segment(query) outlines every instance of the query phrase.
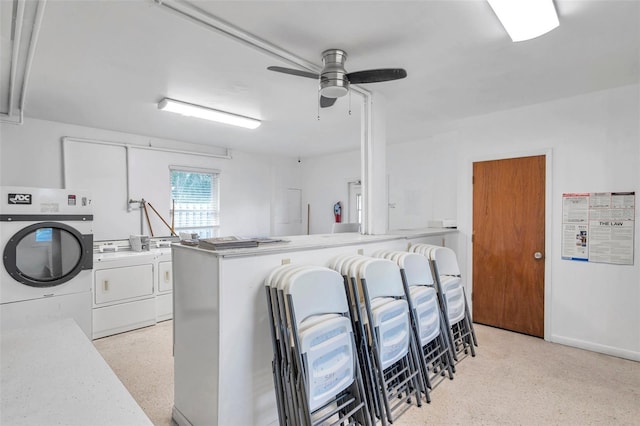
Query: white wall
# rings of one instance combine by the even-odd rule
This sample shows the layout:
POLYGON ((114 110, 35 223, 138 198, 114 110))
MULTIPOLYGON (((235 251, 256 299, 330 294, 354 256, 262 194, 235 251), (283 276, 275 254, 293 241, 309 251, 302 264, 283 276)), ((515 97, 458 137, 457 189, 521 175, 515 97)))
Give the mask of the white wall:
MULTIPOLYGON (((132 198, 146 198, 169 222, 170 194, 168 165, 175 165, 216 169, 221 170, 221 235, 271 235, 282 231, 282 225, 272 220, 272 211, 281 210, 278 199, 273 196, 284 189, 298 186, 299 180, 296 159, 290 158, 267 157, 233 151, 231 160, 196 155, 171 153, 134 148, 130 150, 130 185, 132 198)), ((24 125, 0 124, 0 185, 9 185, 60 188, 65 186, 62 147, 62 140, 64 136, 139 145, 149 145, 188 150, 196 149, 208 153, 224 153, 220 148, 197 146, 176 141, 152 139, 142 136, 40 120, 26 119, 24 125)), ((94 211, 94 228, 101 231, 95 235, 95 239, 121 239, 140 232, 140 214, 138 210, 127 211, 126 189, 117 181, 107 194, 92 194, 97 207, 94 211), (117 211, 100 208, 100 197, 117 202, 117 211)), ((98 155, 84 159, 88 168, 100 166, 108 173, 108 167, 121 167, 117 164, 105 163, 104 159, 98 155)), ((152 224, 156 235, 167 235, 168 231, 159 219, 154 218, 152 224)), ((293 234, 301 233, 302 223, 288 224, 286 230, 293 234)))
MULTIPOLYGON (((425 140, 402 144, 392 144, 387 147, 387 171, 389 178, 389 201, 397 206, 389 210, 390 230, 426 227, 428 219, 457 218, 459 231, 458 254, 463 273, 471 290, 471 255, 472 197, 471 174, 473 162, 524 155, 549 153, 550 170, 546 264, 546 339, 552 341, 632 359, 640 360, 640 229, 637 223, 640 209, 636 206, 635 251, 635 265, 627 266, 574 262, 561 259, 561 234, 562 194, 569 192, 587 192, 636 191, 636 203, 640 199, 640 91, 638 84, 479 117, 459 122, 452 131, 432 136, 425 140)), ((317 193, 323 186, 325 175, 332 171, 330 187, 356 172, 345 167, 358 153, 346 153, 313 160, 313 173, 304 174, 310 181, 302 185, 308 194, 314 194, 307 202, 329 209, 332 198, 345 196, 334 191, 328 195, 317 193)), ((322 220, 312 217, 312 230, 316 232, 326 231, 328 220, 322 211, 322 220)))
MULTIPOLYGON (((427 140, 387 147, 387 166, 390 182, 390 200, 397 200, 401 215, 394 218, 394 228, 422 227, 430 218, 457 217, 459 228, 458 252, 464 275, 471 278, 471 225, 472 201, 471 172, 472 162, 550 151, 551 180, 546 263, 547 272, 546 339, 633 359, 640 360, 640 263, 637 259, 640 248, 640 228, 635 224, 635 265, 625 266, 564 261, 560 258, 561 198, 564 192, 633 191, 640 192, 640 90, 638 84, 479 117, 459 122, 454 131, 433 136, 427 140)), ((360 177, 360 157, 358 151, 304 160, 298 165, 294 159, 268 159, 248 154, 234 154, 234 160, 223 160, 227 185, 234 189, 223 197, 223 234, 266 234, 274 230, 274 195, 287 188, 302 188, 302 232, 306 231, 306 205, 311 207, 310 233, 328 233, 333 221, 332 206, 337 201, 347 202, 348 181, 360 177)), ((148 139, 138 136, 35 120, 27 120, 23 126, 0 124, 0 184, 7 185, 62 187, 61 136, 72 136, 144 144, 148 139)), ((636 208, 636 223, 640 209, 636 208)))
MULTIPOLYGON (((344 210, 348 202, 348 182, 360 179, 360 155, 359 150, 345 153, 311 158, 305 158, 301 160, 301 174, 303 193, 304 228, 306 232, 307 220, 307 205, 310 210, 310 234, 317 234, 330 233, 334 220, 333 207, 336 202, 340 201, 344 210)), ((342 217, 348 217, 345 210, 342 217)))
POLYGON ((640 228, 637 223, 639 210, 636 206, 635 251, 635 265, 631 266, 574 262, 561 259, 561 237, 562 193, 574 192, 636 191, 636 203, 640 187, 640 90, 638 84, 479 117, 459 123, 455 132, 434 139, 429 145, 446 144, 456 155, 456 166, 447 173, 457 177, 457 217, 460 233, 461 260, 466 266, 466 276, 471 277, 472 188, 471 181, 472 162, 518 155, 537 154, 548 150, 551 154, 550 215, 547 223, 546 286, 546 339, 557 342, 633 359, 640 360, 640 262, 638 258, 640 243, 640 228))
POLYGON ((426 228, 429 220, 456 218, 457 194, 457 174, 452 172, 456 166, 457 150, 451 148, 455 140, 451 135, 445 134, 423 141, 390 145, 387 149, 387 171, 389 182, 389 230, 426 228))

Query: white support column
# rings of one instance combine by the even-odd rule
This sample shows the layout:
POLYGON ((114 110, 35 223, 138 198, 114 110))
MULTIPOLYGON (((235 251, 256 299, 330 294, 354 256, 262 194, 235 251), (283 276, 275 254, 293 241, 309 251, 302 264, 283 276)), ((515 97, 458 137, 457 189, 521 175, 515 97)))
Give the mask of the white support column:
POLYGON ((387 233, 388 215, 386 173, 386 128, 385 99, 379 94, 365 96, 363 104, 361 151, 362 179, 362 186, 364 202, 363 233, 371 235, 387 233))

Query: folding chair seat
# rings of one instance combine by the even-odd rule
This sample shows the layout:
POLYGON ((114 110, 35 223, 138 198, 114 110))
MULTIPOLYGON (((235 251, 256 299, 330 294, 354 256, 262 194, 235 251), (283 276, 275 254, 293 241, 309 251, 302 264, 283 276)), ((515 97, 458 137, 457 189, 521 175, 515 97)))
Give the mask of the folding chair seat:
POLYGON ((380 347, 379 351, 381 366, 383 370, 396 362, 407 354, 409 347, 409 339, 410 333, 408 321, 407 322, 408 308, 407 303, 403 300, 398 300, 390 298, 380 298, 376 300, 384 299, 380 303, 376 304, 372 303, 372 309, 373 327, 377 332, 377 336, 380 347))
POLYGON ((354 366, 358 364, 355 361, 354 348, 351 341, 351 324, 349 319, 344 316, 326 318, 322 321, 316 321, 310 326, 299 329, 300 351, 306 359, 306 388, 309 401, 309 410, 313 412, 335 398, 335 396, 350 386, 355 378, 354 366))
POLYGON ((440 334, 440 318, 437 297, 435 289, 424 286, 412 286, 410 289, 410 296, 417 314, 416 323, 418 327, 420 345, 423 346, 430 342, 440 334))

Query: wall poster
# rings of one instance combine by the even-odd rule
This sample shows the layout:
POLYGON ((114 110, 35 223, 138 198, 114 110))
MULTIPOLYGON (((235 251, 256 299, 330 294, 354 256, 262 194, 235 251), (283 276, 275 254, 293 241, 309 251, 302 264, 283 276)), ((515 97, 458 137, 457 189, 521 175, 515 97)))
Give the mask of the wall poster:
POLYGON ((563 193, 562 241, 562 259, 628 265, 633 265, 634 257, 635 192, 601 192, 597 193, 563 193))

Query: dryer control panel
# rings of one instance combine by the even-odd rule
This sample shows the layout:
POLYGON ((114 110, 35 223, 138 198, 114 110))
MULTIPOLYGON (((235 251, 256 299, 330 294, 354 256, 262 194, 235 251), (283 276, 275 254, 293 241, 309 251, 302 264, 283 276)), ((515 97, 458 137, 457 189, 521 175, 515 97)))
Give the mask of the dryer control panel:
POLYGON ((93 211, 92 200, 88 191, 65 189, 20 187, 5 186, 0 188, 0 214, 5 215, 91 215, 93 211))

